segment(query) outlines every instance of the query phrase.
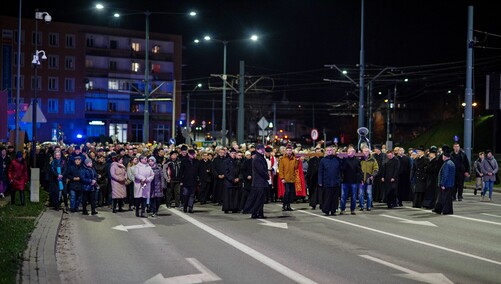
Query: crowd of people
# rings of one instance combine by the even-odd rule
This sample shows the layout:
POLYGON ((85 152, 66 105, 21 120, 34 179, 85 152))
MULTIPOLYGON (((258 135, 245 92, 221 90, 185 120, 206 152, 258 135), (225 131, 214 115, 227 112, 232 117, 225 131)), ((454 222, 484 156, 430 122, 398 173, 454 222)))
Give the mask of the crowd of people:
MULTIPOLYGON (((37 147, 36 163, 41 172, 40 176, 42 188, 50 193, 49 204, 53 209, 71 213, 80 212, 85 215, 98 214, 97 208, 114 212, 134 211, 137 217, 157 216, 162 204, 193 214, 196 201, 203 205, 209 203, 220 207, 224 213, 245 213, 254 218, 264 218, 264 203, 281 202, 283 211, 293 211, 292 204, 298 200, 307 200, 314 211, 317 207, 326 215, 348 214, 346 206, 349 201, 349 214, 356 215, 356 211, 372 211, 374 203, 384 203, 389 208, 403 206, 402 201, 411 201, 413 207, 430 209, 439 214, 453 214, 453 201, 462 201, 464 182, 470 176, 470 163, 458 143, 454 143, 452 150, 449 146, 408 149, 397 147, 389 151, 376 144, 372 150, 366 145, 362 145, 360 150, 351 145, 342 148, 335 145, 305 149, 298 145, 279 146, 232 143, 229 147, 215 146, 199 149, 185 145, 139 144, 116 144, 106 145, 87 143, 83 145, 49 145, 37 147)), ((0 198, 4 198, 5 194, 11 194, 11 203, 15 204, 16 192, 20 197, 21 205, 25 205, 25 190, 29 181, 31 155, 26 151, 14 152, 14 146, 0 147, 0 198)), ((481 152, 473 165, 476 181, 475 195, 480 190, 482 201, 490 201, 498 170, 498 164, 491 151, 481 152)))

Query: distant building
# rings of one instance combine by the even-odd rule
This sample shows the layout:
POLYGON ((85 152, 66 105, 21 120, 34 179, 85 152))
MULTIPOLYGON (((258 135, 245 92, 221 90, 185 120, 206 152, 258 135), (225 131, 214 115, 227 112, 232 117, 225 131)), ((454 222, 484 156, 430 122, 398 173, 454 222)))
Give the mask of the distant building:
MULTIPOLYGON (((83 137, 107 136, 122 142, 141 142, 143 134, 145 71, 145 31, 140 31, 56 22, 38 24, 38 37, 35 31, 35 19, 23 19, 21 38, 20 119, 22 119, 32 100, 36 87, 39 106, 48 123, 39 123, 37 127, 37 138, 39 142, 52 140, 56 136, 63 134, 66 141, 71 142, 83 137), (34 78, 34 69, 32 62, 37 38, 39 51, 44 50, 47 57, 37 68, 38 76, 34 78)), ((181 82, 182 50, 182 36, 150 33, 149 48, 149 73, 150 91, 155 91, 150 97, 150 111, 149 136, 151 141, 167 142, 172 136, 172 98, 175 82, 181 82)), ((8 111, 0 116, 8 115, 8 129, 15 129, 15 115, 18 19, 13 17, 0 17, 2 52, 0 56, 1 76, 1 89, 7 92, 8 111)), ((31 140, 32 123, 19 122, 20 128, 26 131, 31 140)), ((176 113, 180 114, 181 100, 180 91, 176 91, 176 113)), ((0 133, 0 139, 5 139, 6 133, 0 133)))

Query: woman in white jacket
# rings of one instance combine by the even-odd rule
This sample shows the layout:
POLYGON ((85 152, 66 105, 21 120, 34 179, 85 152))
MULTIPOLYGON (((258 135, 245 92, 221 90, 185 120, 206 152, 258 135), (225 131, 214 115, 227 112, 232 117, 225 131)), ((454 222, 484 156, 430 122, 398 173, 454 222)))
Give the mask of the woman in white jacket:
POLYGON ((145 214, 146 201, 150 195, 150 190, 151 182, 154 177, 154 173, 150 166, 148 165, 147 160, 147 156, 141 155, 139 158, 139 163, 135 166, 134 173, 134 193, 136 212, 136 217, 146 217, 145 214), (139 215, 139 207, 141 207, 141 215, 139 215))

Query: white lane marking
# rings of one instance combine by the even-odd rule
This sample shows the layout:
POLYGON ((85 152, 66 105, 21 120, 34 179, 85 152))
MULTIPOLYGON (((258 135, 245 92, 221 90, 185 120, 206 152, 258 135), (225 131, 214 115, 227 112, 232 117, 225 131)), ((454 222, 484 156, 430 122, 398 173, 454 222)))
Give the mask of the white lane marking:
POLYGON ((200 273, 196 274, 192 274, 172 277, 166 278, 160 273, 149 279, 144 284, 185 284, 200 283, 218 281, 223 280, 210 270, 197 260, 194 258, 186 258, 186 260, 192 264, 200 273))
POLYGON ((500 215, 496 215, 487 213, 480 213, 483 215, 488 216, 501 218, 501 216, 500 215))
POLYGON ((406 274, 401 275, 397 275, 405 278, 417 281, 422 282, 434 284, 453 284, 453 282, 447 278, 447 277, 440 273, 420 273, 398 265, 389 262, 367 255, 358 255, 361 257, 378 263, 392 268, 400 271, 406 274))
MULTIPOLYGON (((490 224, 494 225, 501 226, 501 223, 497 222, 479 219, 468 217, 457 215, 443 215, 446 217, 463 219, 472 221, 490 224)), ((435 214, 435 213, 428 210, 422 209, 420 208, 404 207, 408 209, 416 210, 433 214, 435 214)))
POLYGON ((381 216, 398 220, 403 223, 411 224, 416 225, 422 225, 427 226, 436 227, 438 226, 428 221, 416 221, 402 218, 384 214, 380 214, 379 216, 381 216))
POLYGON ((203 230, 224 242, 243 252, 253 258, 281 274, 295 282, 300 283, 310 283, 312 284, 316 282, 293 270, 268 257, 252 248, 224 234, 201 222, 185 214, 174 209, 169 209, 172 213, 184 219, 199 228, 203 230))
POLYGON ((262 222, 264 222, 259 224, 271 227, 284 229, 288 229, 288 227, 287 223, 282 223, 280 222, 276 223, 263 219, 257 219, 262 222))
POLYGON ((467 257, 473 258, 479 260, 501 266, 501 262, 494 260, 475 255, 460 251, 441 246, 414 239, 407 237, 391 233, 376 229, 371 228, 356 224, 336 219, 323 216, 306 211, 302 210, 297 210, 297 211, 335 222, 341 223, 347 225, 374 232, 385 235, 415 243, 431 247, 449 252, 467 257))
POLYGON ((488 202, 480 202, 479 204, 487 205, 494 206, 501 206, 501 204, 499 204, 488 202))
POLYGON ((131 225, 129 226, 119 225, 111 228, 113 229, 121 231, 125 231, 127 232, 129 230, 134 229, 151 228, 156 226, 153 224, 145 218, 142 219, 142 220, 144 224, 140 225, 131 225))

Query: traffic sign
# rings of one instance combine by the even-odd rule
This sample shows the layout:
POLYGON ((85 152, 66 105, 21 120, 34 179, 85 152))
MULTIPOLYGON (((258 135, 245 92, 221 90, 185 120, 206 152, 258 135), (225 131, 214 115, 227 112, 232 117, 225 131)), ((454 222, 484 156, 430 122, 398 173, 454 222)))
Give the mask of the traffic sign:
POLYGON ((260 130, 264 130, 268 127, 269 123, 264 116, 258 121, 257 125, 258 123, 258 126, 262 129, 260 130))
POLYGON ((314 141, 318 139, 319 134, 317 129, 312 129, 311 134, 312 141, 313 139, 314 141))

